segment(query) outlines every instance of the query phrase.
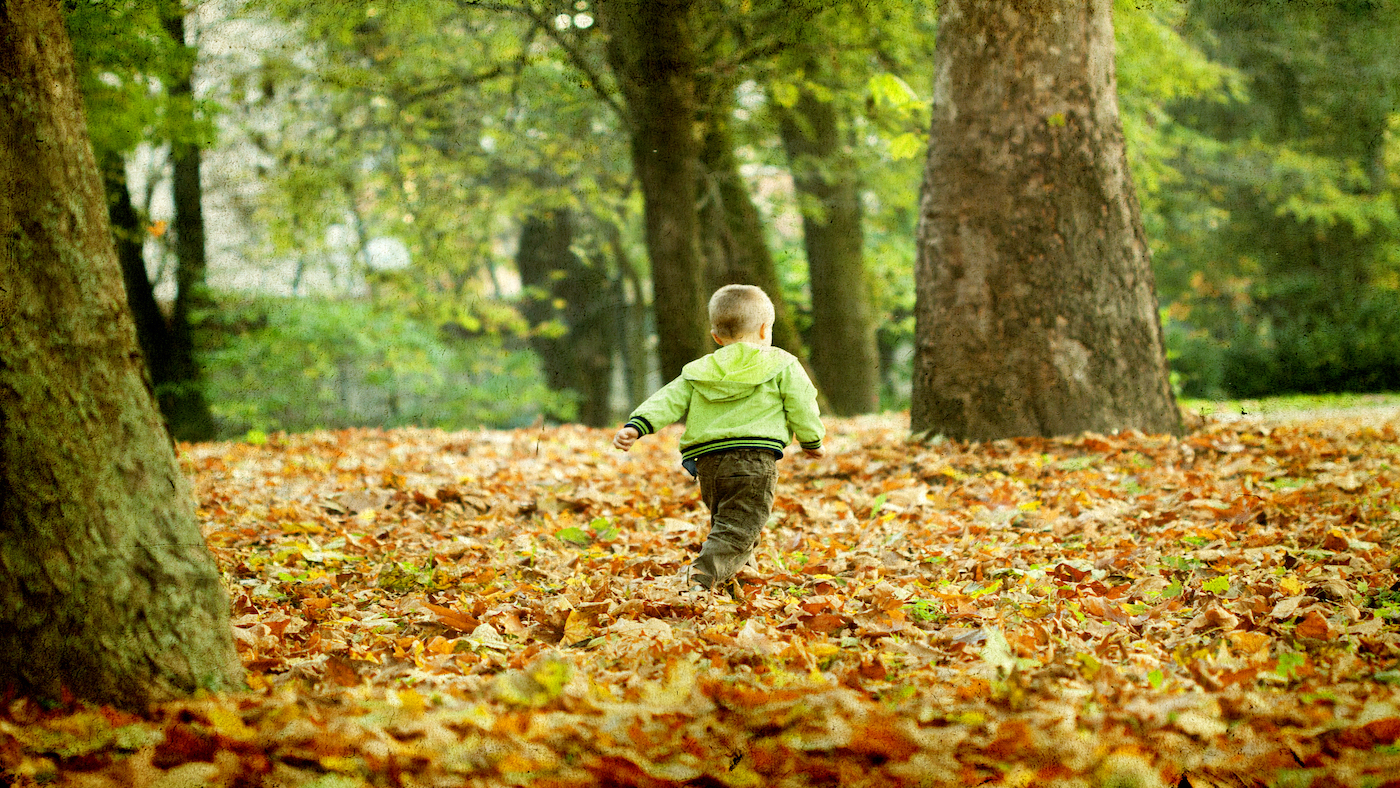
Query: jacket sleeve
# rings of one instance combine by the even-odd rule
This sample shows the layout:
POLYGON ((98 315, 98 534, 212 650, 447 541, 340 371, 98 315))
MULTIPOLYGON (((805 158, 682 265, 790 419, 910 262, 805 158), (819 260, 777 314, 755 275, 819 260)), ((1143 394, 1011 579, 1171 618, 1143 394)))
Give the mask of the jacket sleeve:
POLYGON ((678 376, 648 398, 631 413, 626 425, 636 428, 641 436, 652 434, 659 429, 684 418, 688 413, 693 387, 683 376, 678 376))
POLYGON ((817 391, 800 363, 794 362, 786 367, 779 375, 779 386, 788 427, 803 449, 810 450, 821 448, 826 429, 821 421, 817 401, 817 391))

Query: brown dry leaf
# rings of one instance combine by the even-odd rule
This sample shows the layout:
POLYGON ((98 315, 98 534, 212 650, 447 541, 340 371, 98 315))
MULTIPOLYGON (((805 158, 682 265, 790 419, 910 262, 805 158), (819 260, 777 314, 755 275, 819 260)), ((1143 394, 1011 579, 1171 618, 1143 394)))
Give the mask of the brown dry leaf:
POLYGON ((1334 636, 1335 631, 1324 617, 1316 609, 1308 612, 1298 624, 1295 630, 1297 636, 1322 640, 1327 640, 1334 636))
POLYGON ((1276 603, 1269 614, 1272 618, 1280 620, 1288 619, 1293 617, 1301 606, 1312 601, 1310 597, 1304 596, 1294 596, 1283 599, 1276 603))

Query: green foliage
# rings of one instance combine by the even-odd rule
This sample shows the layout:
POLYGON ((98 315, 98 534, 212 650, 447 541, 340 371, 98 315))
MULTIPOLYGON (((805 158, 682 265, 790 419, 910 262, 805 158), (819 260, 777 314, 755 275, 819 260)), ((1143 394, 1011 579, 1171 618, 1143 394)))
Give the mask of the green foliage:
POLYGON ((499 287, 496 269, 511 266, 502 241, 528 213, 562 207, 610 221, 627 212, 627 150, 614 117, 576 65, 598 55, 596 30, 572 28, 566 36, 527 14, 439 0, 351 7, 339 2, 260 0, 256 7, 293 26, 306 41, 319 42, 312 50, 268 54, 261 68, 258 99, 240 107, 240 124, 275 165, 273 187, 260 201, 258 216, 269 229, 270 253, 314 254, 327 265, 337 264, 326 231, 336 226, 350 230, 354 269, 363 270, 371 263, 366 246, 373 238, 394 237, 407 245, 411 267, 380 278, 378 296, 414 304, 423 319, 516 330, 523 326, 501 324, 482 295, 487 286, 499 287), (577 62, 549 43, 560 36, 580 54, 577 62))
MULTIPOLYGON (((529 327, 498 297, 521 216, 566 207, 580 217, 579 250, 616 280, 620 249, 639 262, 639 201, 598 25, 553 23, 565 7, 539 1, 489 7, 450 0, 349 5, 331 0, 255 0, 238 13, 286 24, 286 43, 260 51, 247 71, 224 73, 224 144, 245 144, 261 169, 261 187, 240 199, 264 233, 248 258, 292 257, 340 272, 336 285, 351 293, 367 280, 380 310, 308 301, 302 314, 260 301, 269 325, 228 334, 206 360, 225 365, 210 376, 227 434, 382 418, 425 423, 515 423, 544 402, 534 387, 518 415, 499 404, 427 406, 428 391, 452 374, 477 386, 481 368, 536 387, 531 359, 493 339, 449 342, 424 326, 457 325, 464 333, 523 334, 529 327), (379 237, 402 240, 413 260, 404 270, 371 271, 368 244, 379 237), (344 325, 367 320, 358 340, 327 315, 338 308, 344 325), (265 397, 247 376, 280 381, 265 397), (604 240, 604 224, 625 230, 604 240)), ((1161 294, 1168 350, 1178 393, 1201 397, 1400 388, 1400 53, 1400 18, 1391 3, 1235 3, 1222 0, 1152 3, 1115 0, 1120 115, 1161 294)), ((808 284, 795 201, 771 184, 787 166, 771 107, 793 105, 804 91, 835 103, 844 122, 842 158, 862 182, 865 254, 886 369, 886 407, 906 406, 917 205, 933 78, 934 7, 895 0, 781 3, 776 0, 724 1, 697 7, 696 29, 712 79, 736 91, 734 122, 740 158, 769 228, 783 288, 801 323, 808 319, 808 284)), ((191 51, 171 40, 163 16, 183 12, 174 2, 105 1, 64 3, 97 150, 128 151, 140 141, 209 139, 213 104, 200 107, 192 126, 164 88, 192 66, 191 51)), ((569 14, 591 14, 586 3, 568 5, 569 14)))
POLYGON ((1400 293, 1381 290, 1356 295, 1338 304, 1320 304, 1309 297, 1309 311, 1286 318, 1246 322, 1225 352, 1223 376, 1226 389, 1236 396, 1249 397, 1288 392, 1311 393, 1338 391, 1384 391, 1400 389, 1400 293))
MULTIPOLYGON (((862 194, 863 256, 883 361, 883 407, 906 408, 910 366, 900 355, 913 342, 913 269, 916 246, 912 243, 918 218, 918 192, 927 144, 936 16, 932 5, 896 1, 854 2, 843 0, 811 6, 784 4, 764 15, 765 4, 754 3, 756 22, 740 38, 752 42, 771 35, 776 56, 748 68, 755 89, 740 87, 740 118, 746 122, 740 156, 748 159, 750 171, 765 175, 790 168, 778 137, 777 114, 773 108, 794 106, 802 90, 833 104, 841 124, 842 149, 827 161, 807 163, 810 167, 847 169, 841 174, 858 179, 862 194)), ((799 331, 810 326, 810 291, 797 202, 790 193, 754 186, 765 218, 785 298, 794 309, 799 331)))
POLYGON ((1163 316, 1163 328, 1173 388, 1177 395, 1206 399, 1219 399, 1227 396, 1225 385, 1224 360, 1228 350, 1225 345, 1212 337, 1209 332, 1182 321, 1172 319, 1169 314, 1163 316))
POLYGON ((203 355, 209 395, 222 437, 253 436, 273 430, 293 431, 358 426, 511 427, 529 423, 543 410, 569 412, 570 402, 543 386, 532 352, 506 349, 498 336, 448 339, 442 333, 402 313, 378 309, 365 302, 308 298, 288 299, 264 298, 224 307, 220 324, 209 327, 214 348, 203 355))
POLYGON ((141 142, 178 141, 208 143, 214 135, 210 118, 217 108, 206 101, 191 106, 189 97, 172 96, 167 88, 181 75, 188 75, 194 63, 194 51, 172 39, 163 22, 171 15, 185 13, 179 3, 144 0, 104 0, 100 2, 70 2, 64 4, 67 29, 73 43, 78 81, 85 100, 90 137, 99 156, 105 151, 128 152, 141 142))
POLYGON ((1400 215, 1397 211, 1397 101, 1400 97, 1400 55, 1393 46, 1400 18, 1381 4, 1241 4, 1198 0, 1172 22, 1184 45, 1226 68, 1225 90, 1181 96, 1162 106, 1154 128, 1172 147, 1145 148, 1155 166, 1134 171, 1146 185, 1144 200, 1161 295, 1170 305, 1166 330, 1169 352, 1181 392, 1191 396, 1258 396, 1269 393, 1384 390, 1400 386, 1400 215))
POLYGON ((1214 208, 1208 199, 1192 202, 1181 194, 1191 191, 1191 183, 1176 162, 1186 152, 1210 143, 1208 137, 1176 121, 1170 110, 1174 103, 1189 99, 1214 104, 1242 94, 1242 75, 1225 65, 1209 59, 1203 51, 1184 39, 1178 29, 1184 14, 1184 7, 1174 3, 1144 5, 1127 0, 1115 0, 1116 69, 1119 93, 1120 116, 1130 165, 1150 243, 1156 256, 1166 251, 1168 234, 1165 230, 1170 222, 1204 223, 1214 208))

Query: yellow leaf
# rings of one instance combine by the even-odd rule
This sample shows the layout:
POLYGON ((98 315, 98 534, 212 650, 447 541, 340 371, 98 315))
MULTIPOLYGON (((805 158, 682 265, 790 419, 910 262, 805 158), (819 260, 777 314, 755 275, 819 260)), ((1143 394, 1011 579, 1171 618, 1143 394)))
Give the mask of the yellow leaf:
POLYGON ((330 771, 342 773, 356 773, 361 771, 361 763, 356 757, 344 756, 331 755, 327 756, 322 756, 319 760, 319 764, 324 768, 330 771))
POLYGON ((222 736, 238 741, 251 741, 257 736, 257 732, 245 724, 240 716, 228 709, 219 707, 214 707, 204 714, 214 730, 222 736))
POLYGON ((564 626, 564 633, 561 642, 565 646, 579 643, 590 638, 592 629, 592 621, 590 616, 574 608, 569 612, 564 626))
POLYGON ((396 695, 400 705, 406 711, 414 715, 420 715, 427 709, 427 703, 421 694, 414 690, 410 689, 397 691, 396 695))
POLYGON ((926 150, 926 144, 924 138, 917 134, 908 132, 898 136, 891 140, 891 156, 895 161, 913 158, 926 150))
POLYGON ((497 768, 504 773, 525 773, 534 771, 538 768, 538 764, 514 751, 508 754, 497 763, 497 768))

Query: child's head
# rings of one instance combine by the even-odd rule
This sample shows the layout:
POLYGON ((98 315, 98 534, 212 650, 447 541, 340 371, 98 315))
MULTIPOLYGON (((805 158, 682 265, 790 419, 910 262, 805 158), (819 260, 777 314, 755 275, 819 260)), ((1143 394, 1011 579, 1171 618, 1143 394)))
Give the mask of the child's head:
POLYGON ((775 320, 774 306, 765 292, 757 286, 732 284, 722 287, 714 293, 709 302, 708 308, 712 332, 719 343, 724 344, 743 338, 763 338, 771 341, 771 328, 775 320))

